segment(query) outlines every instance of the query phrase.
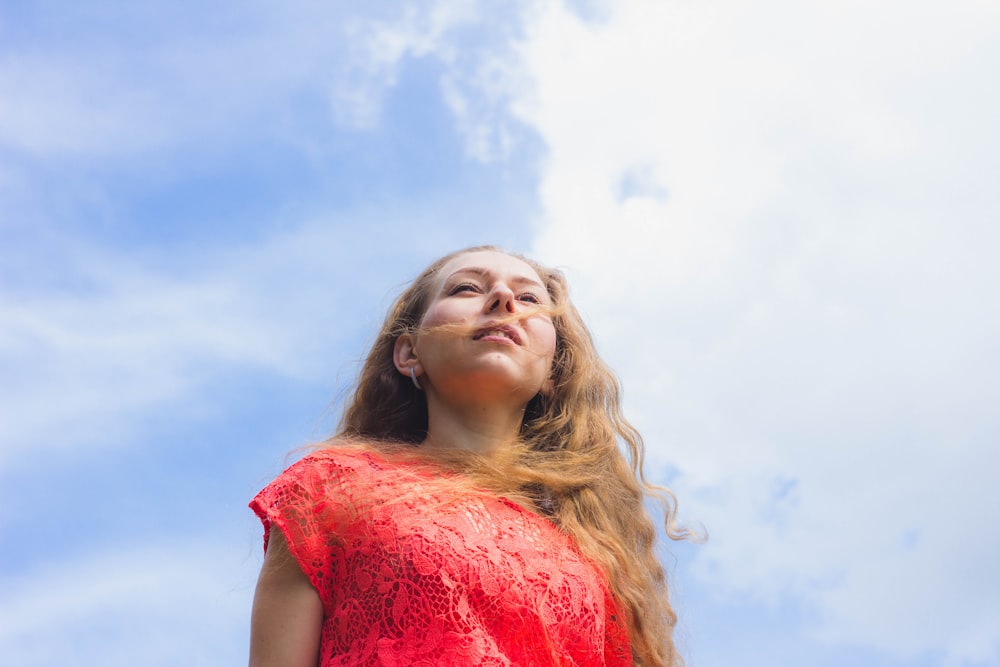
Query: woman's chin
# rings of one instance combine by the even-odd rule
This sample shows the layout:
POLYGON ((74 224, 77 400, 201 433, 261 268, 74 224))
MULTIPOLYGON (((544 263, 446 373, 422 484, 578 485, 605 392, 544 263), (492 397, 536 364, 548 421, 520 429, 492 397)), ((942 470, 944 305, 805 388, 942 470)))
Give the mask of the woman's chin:
POLYGON ((480 403, 485 406, 494 406, 499 404, 518 405, 522 408, 541 391, 544 379, 534 378, 527 378, 522 374, 503 373, 501 369, 481 369, 476 372, 449 378, 445 381, 435 383, 436 394, 442 402, 467 405, 480 403))

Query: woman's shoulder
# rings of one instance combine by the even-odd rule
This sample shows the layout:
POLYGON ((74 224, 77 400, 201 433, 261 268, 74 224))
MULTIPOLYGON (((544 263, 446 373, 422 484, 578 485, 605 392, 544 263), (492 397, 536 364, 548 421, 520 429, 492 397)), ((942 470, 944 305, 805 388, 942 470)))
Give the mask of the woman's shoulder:
POLYGON ((331 464, 356 465, 360 463, 374 463, 380 461, 382 457, 375 446, 366 442, 333 440, 308 446, 308 453, 297 463, 314 465, 331 464))
POLYGON ((335 439, 313 446, 307 454, 287 469, 284 474, 296 477, 308 477, 316 479, 379 483, 399 477, 421 476, 430 472, 429 463, 413 451, 413 446, 387 442, 335 439))
POLYGON ((411 451, 413 447, 396 443, 366 440, 342 439, 338 438, 312 446, 310 452, 299 461, 300 464, 311 465, 330 465, 351 468, 363 467, 384 470, 389 470, 414 463, 415 456, 411 451))
POLYGON ((261 506, 280 505, 307 505, 318 502, 325 503, 336 500, 355 502, 361 498, 383 495, 405 477, 412 476, 412 472, 383 453, 370 443, 332 441, 314 446, 304 456, 287 467, 259 492, 253 502, 261 506))

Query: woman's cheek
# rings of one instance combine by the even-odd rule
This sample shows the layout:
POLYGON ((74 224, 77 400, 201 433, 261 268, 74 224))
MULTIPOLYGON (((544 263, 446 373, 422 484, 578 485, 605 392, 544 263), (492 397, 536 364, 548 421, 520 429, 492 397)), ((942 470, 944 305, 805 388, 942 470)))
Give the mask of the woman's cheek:
POLYGON ((539 351, 543 354, 552 356, 554 354, 556 346, 556 334, 554 326, 551 322, 547 322, 541 323, 540 338, 540 347, 539 351))

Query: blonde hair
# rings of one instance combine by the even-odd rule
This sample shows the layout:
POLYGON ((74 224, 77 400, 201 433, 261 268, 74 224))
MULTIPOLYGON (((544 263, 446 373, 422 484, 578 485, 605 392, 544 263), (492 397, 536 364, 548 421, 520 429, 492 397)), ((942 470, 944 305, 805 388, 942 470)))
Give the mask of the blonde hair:
MULTIPOLYGON (((512 255, 528 263, 544 282, 554 305, 551 311, 557 339, 551 374, 552 390, 536 396, 528 403, 521 429, 519 446, 500 464, 480 459, 466 468, 474 471, 475 481, 545 515, 573 537, 582 552, 602 568, 626 613, 635 666, 678 667, 683 663, 674 646, 673 633, 676 617, 669 602, 665 574, 655 552, 656 531, 642 501, 651 496, 663 505, 665 533, 675 540, 688 536, 675 525, 676 501, 667 489, 649 484, 642 472, 644 446, 640 434, 622 415, 620 386, 614 373, 600 359, 590 334, 569 297, 564 275, 518 255, 512 255)), ((330 442, 365 441, 388 452, 400 450, 400 443, 420 443, 427 434, 427 406, 423 395, 393 364, 393 347, 400 334, 417 332, 432 297, 432 287, 440 269, 454 257, 467 253, 501 250, 491 246, 478 246, 446 255, 429 266, 393 303, 361 370, 356 389, 344 412, 337 434, 330 442)))

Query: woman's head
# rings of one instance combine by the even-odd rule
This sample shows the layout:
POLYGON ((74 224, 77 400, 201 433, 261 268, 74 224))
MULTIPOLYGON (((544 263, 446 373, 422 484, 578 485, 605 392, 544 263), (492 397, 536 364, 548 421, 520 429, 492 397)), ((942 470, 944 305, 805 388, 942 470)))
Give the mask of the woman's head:
MULTIPOLYGON (((416 366, 418 376, 425 371, 418 360, 400 362, 399 343, 426 333, 467 337, 475 334, 475 326, 486 318, 493 323, 515 323, 537 357, 532 377, 540 373, 536 387, 534 378, 525 382, 526 423, 539 418, 551 407, 561 405, 574 376, 579 379, 582 367, 598 361, 590 337, 577 312, 568 301, 567 286, 562 274, 521 256, 503 252, 493 246, 480 246, 451 253, 432 263, 393 303, 364 363, 352 404, 347 407, 341 427, 342 434, 384 440, 420 442, 427 433, 427 409, 425 396, 407 376, 409 366, 416 366), (450 292, 473 282, 469 290, 488 287, 474 275, 485 265, 489 271, 504 271, 514 281, 504 285, 495 304, 491 295, 487 307, 495 306, 494 311, 477 317, 456 318, 453 307, 465 308, 466 299, 451 300, 450 292), (554 334, 554 341, 546 342, 546 325, 554 334), (498 303, 503 298, 510 298, 510 306, 498 303)), ((484 293, 472 295, 479 299, 488 296, 484 293)))
POLYGON ((556 337, 550 313, 552 305, 548 291, 537 272, 522 259, 497 251, 479 251, 458 254, 442 265, 432 283, 431 293, 417 330, 397 336, 394 352, 395 365, 401 374, 419 377, 426 396, 432 429, 438 413, 472 409, 483 418, 490 413, 493 433, 504 422, 510 436, 517 433, 526 404, 548 385, 556 337))

